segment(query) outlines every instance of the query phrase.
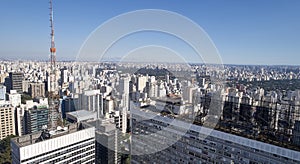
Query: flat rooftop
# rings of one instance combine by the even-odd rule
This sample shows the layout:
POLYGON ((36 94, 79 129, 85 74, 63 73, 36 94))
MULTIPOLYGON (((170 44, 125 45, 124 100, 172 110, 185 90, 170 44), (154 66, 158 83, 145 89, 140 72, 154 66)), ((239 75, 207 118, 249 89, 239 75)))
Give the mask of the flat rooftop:
MULTIPOLYGON (((215 127, 213 130, 212 128, 199 125, 193 123, 191 124, 180 119, 176 119, 173 117, 165 117, 153 109, 153 105, 150 108, 146 107, 147 108, 137 109, 137 107, 131 109, 131 113, 135 115, 141 116, 147 118, 149 118, 171 124, 185 129, 188 127, 192 130, 206 135, 226 140, 243 145, 244 146, 250 147, 265 151, 271 153, 276 152, 274 151, 280 152, 279 154, 286 157, 300 161, 300 147, 295 146, 277 142, 270 142, 268 139, 264 140, 257 138, 252 138, 248 136, 243 135, 230 130, 225 127, 215 127)), ((179 133, 178 131, 174 132, 175 133, 179 133)))
POLYGON ((86 110, 77 110, 79 111, 70 112, 66 113, 67 118, 76 119, 77 121, 78 122, 83 121, 96 119, 97 117, 97 112, 90 111, 86 110))
POLYGON ((74 123, 76 124, 71 124, 64 127, 68 127, 64 130, 62 129, 50 131, 48 132, 51 134, 49 139, 39 140, 40 137, 42 133, 42 131, 37 132, 25 135, 18 137, 12 138, 14 139, 10 140, 20 147, 22 147, 37 143, 42 141, 51 139, 59 137, 64 135, 73 133, 78 131, 82 129, 78 128, 80 127, 78 123, 74 123))

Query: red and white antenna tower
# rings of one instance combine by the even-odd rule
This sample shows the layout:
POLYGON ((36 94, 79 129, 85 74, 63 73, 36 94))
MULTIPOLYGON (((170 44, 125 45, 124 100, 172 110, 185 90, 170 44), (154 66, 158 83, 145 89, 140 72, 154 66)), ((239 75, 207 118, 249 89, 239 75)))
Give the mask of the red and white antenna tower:
POLYGON ((56 51, 54 39, 54 30, 53 15, 53 4, 52 0, 50 0, 50 20, 51 34, 50 32, 51 39, 50 56, 51 68, 53 69, 55 67, 56 61, 56 51))

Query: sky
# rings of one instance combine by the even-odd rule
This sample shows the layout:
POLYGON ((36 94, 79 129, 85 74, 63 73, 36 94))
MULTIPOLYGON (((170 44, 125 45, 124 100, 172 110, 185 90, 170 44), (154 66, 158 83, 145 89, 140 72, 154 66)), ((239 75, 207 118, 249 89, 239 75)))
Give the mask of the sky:
MULTIPOLYGON (((224 64, 257 64, 280 65, 300 65, 300 0, 247 0, 192 0, 188 1, 170 0, 147 0, 124 0, 120 1, 112 0, 54 0, 54 15, 55 39, 58 60, 75 60, 78 53, 81 47, 90 34, 100 25, 114 17, 127 12, 144 9, 157 9, 166 10, 177 13, 186 17, 198 24, 208 35, 215 45, 219 52, 224 64)), ((1 22, 0 27, 0 59, 49 60, 50 35, 49 10, 49 5, 48 0, 28 0, 24 1, 14 0, 1 0, 0 5, 0 18, 1 22)), ((127 48, 133 50, 138 46, 157 45, 171 49, 178 49, 179 52, 184 54, 189 62, 193 61, 192 52, 184 43, 179 43, 174 37, 158 33, 146 32, 130 36, 120 40, 119 44, 124 44, 115 49, 127 48), (136 43, 139 45, 131 46, 136 43)), ((112 50, 111 53, 122 53, 126 54, 126 52, 112 50)))

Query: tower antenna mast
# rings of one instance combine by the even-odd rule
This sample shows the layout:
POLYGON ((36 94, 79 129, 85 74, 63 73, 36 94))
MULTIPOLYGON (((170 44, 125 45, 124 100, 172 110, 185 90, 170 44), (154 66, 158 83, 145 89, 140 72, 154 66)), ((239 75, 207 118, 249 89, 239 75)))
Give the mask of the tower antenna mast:
POLYGON ((51 44, 50 51, 51 55, 50 56, 51 68, 53 69, 55 67, 56 59, 56 51, 54 37, 54 30, 53 15, 53 2, 54 1, 50 0, 50 20, 51 34, 50 32, 51 40, 51 44))

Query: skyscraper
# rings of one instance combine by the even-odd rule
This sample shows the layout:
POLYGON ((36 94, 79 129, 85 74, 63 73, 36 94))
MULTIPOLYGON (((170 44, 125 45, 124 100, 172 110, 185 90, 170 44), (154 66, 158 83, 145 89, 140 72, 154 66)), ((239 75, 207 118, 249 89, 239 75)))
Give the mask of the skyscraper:
POLYGON ((146 87, 147 77, 145 76, 138 76, 137 78, 136 91, 141 92, 143 92, 145 87, 146 87))
POLYGON ((63 84, 68 82, 68 69, 65 67, 60 70, 61 72, 61 79, 60 77, 61 81, 61 86, 63 86, 63 84))
POLYGON ((0 107, 0 140, 1 140, 10 135, 15 135, 15 125, 14 120, 15 122, 14 112, 14 108, 9 104, 1 104, 0 107))
POLYGON ((9 94, 10 90, 17 90, 18 93, 22 93, 23 91, 22 87, 23 85, 22 86, 23 76, 24 76, 23 73, 17 72, 12 72, 8 74, 10 75, 5 79, 5 86, 7 87, 7 91, 9 94))
POLYGON ((20 105, 21 105, 21 94, 17 93, 17 91, 15 90, 10 90, 10 94, 9 92, 8 96, 10 104, 14 107, 16 107, 20 105))
POLYGON ((90 127, 95 127, 96 148, 95 153, 95 163, 106 164, 116 164, 120 163, 120 147, 118 131, 116 128, 115 124, 113 119, 106 119, 100 118, 100 119, 93 121, 85 123, 83 123, 83 126, 87 128, 90 127))
POLYGON ((49 109, 42 106, 40 107, 33 106, 35 107, 28 109, 30 110, 25 110, 25 129, 25 133, 28 134, 40 131, 42 130, 43 126, 48 125, 48 121, 49 109))
POLYGON ((30 83, 29 90, 29 94, 30 94, 32 98, 40 97, 44 97, 45 95, 45 84, 40 82, 41 83, 30 83))
POLYGON ((6 86, 2 85, 0 85, 0 100, 6 100, 6 86))

